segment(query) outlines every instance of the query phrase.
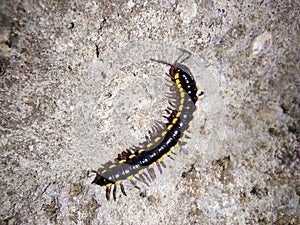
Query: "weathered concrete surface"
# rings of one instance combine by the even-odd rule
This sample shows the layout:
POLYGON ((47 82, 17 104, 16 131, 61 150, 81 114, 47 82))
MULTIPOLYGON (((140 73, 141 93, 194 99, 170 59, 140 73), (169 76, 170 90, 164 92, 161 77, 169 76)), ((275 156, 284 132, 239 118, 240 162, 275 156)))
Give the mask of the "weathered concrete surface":
POLYGON ((299 224, 299 197, 300 193, 299 160, 299 80, 300 74, 299 1, 156 1, 142 2, 130 1, 31 1, 1 1, 0 28, 1 74, 0 99, 1 164, 0 186, 1 224, 299 224), (169 68, 149 61, 151 57, 172 62, 180 55, 179 46, 194 53, 187 63, 205 94, 199 104, 199 110, 192 124, 191 137, 172 160, 165 159, 167 167, 149 187, 143 186, 140 191, 126 184, 127 197, 118 194, 117 202, 106 202, 105 189, 90 184, 94 177, 87 172, 116 157, 122 150, 142 141, 155 120, 162 121, 163 111, 167 106, 165 73, 169 68), (144 192, 147 197, 141 197, 139 192, 144 192))

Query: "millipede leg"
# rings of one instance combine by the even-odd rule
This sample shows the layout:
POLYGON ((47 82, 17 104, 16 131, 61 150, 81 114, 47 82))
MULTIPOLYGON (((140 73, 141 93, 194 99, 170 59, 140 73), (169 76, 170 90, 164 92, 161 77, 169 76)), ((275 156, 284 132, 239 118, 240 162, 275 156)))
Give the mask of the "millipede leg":
MULTIPOLYGON (((191 137, 187 135, 185 135, 185 139, 191 139, 191 137)), ((188 132, 190 132, 189 130, 188 132)))
POLYGON ((122 183, 120 184, 121 190, 121 192, 126 196, 127 196, 125 190, 125 189, 122 183))
POLYGON ((110 200, 110 197, 111 187, 106 187, 106 199, 109 200, 110 200))
MULTIPOLYGON (((161 174, 162 174, 162 170, 159 162, 156 162, 157 167, 160 173, 161 174)), ((161 164, 163 162, 162 160, 161 164)))
POLYGON ((140 186, 139 188, 133 180, 130 180, 131 183, 135 188, 140 189, 140 186))
MULTIPOLYGON (((174 85, 173 81, 172 83, 168 83, 165 85, 171 89, 174 87, 177 87, 175 86, 174 85)), ((166 81, 169 81, 167 78, 166 81)))
MULTIPOLYGON (((168 101, 169 105, 172 105, 170 106, 175 108, 176 106, 176 101, 177 103, 176 99, 172 98, 173 99, 168 101)), ((174 96, 173 95, 173 97, 174 97, 174 96)))
POLYGON ((117 185, 114 185, 113 192, 113 198, 115 202, 116 200, 116 195, 117 185))
MULTIPOLYGON (((174 93, 167 93, 164 95, 168 98, 175 98, 176 97, 174 93)), ((171 105, 171 104, 170 103, 170 105, 171 105)))
POLYGON ((161 164, 165 169, 166 167, 166 166, 163 160, 161 163, 161 164))
POLYGON ((147 170, 153 182, 154 179, 155 180, 156 177, 155 172, 153 168, 148 168, 148 170, 147 170))
MULTIPOLYGON (((170 155, 168 155, 169 158, 175 161, 175 159, 170 155)), ((176 153, 172 152, 172 154, 176 155, 176 153)), ((164 167, 165 167, 165 166, 164 165, 164 167)))
MULTIPOLYGON (((148 135, 145 137, 146 141, 147 142, 149 142, 147 143, 151 142, 151 139, 148 135)), ((149 131, 148 134, 151 135, 151 131, 149 131)))
POLYGON ((143 173, 143 177, 144 175, 148 181, 151 182, 152 182, 152 181, 148 175, 146 174, 148 173, 143 173))
POLYGON ((188 143, 184 141, 180 141, 180 145, 183 146, 187 144, 188 143))
POLYGON ((136 179, 141 181, 144 182, 148 187, 149 185, 145 179, 145 178, 141 173, 138 178, 137 176, 136 179))
POLYGON ((152 132, 155 133, 157 133, 160 128, 160 125, 156 123, 158 122, 155 122, 152 128, 152 132))
MULTIPOLYGON (((154 168, 151 168, 151 171, 153 175, 154 179, 156 179, 156 174, 154 168)), ((152 179, 153 179, 153 178, 152 177, 152 179)))

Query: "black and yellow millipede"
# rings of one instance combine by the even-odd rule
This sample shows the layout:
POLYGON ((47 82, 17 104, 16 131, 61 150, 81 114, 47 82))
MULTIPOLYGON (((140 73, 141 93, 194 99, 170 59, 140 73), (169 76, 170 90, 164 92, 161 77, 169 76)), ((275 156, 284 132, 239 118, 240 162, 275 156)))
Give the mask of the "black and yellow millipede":
POLYGON ((92 171, 96 173, 96 176, 92 183, 102 186, 106 186, 106 197, 108 201, 110 198, 112 186, 113 188, 113 199, 116 200, 116 194, 117 186, 119 184, 122 192, 126 197, 126 193, 122 183, 124 180, 128 180, 137 188, 139 188, 133 178, 140 180, 147 184, 147 180, 154 180, 156 176, 154 169, 154 164, 156 164, 160 172, 162 172, 161 165, 165 167, 163 160, 164 155, 171 157, 172 152, 171 149, 178 147, 179 143, 183 142, 185 136, 184 132, 190 130, 189 124, 193 119, 193 114, 197 109, 196 103, 202 92, 198 95, 198 89, 194 78, 188 67, 181 63, 190 57, 190 53, 184 50, 183 51, 189 55, 178 64, 179 57, 173 64, 161 60, 151 59, 152 61, 170 66, 168 76, 175 85, 171 86, 170 89, 172 92, 171 98, 170 104, 172 108, 168 107, 167 111, 170 115, 166 117, 168 122, 162 125, 157 125, 152 128, 153 132, 148 132, 152 135, 147 140, 138 147, 133 147, 119 154, 115 163, 111 162, 106 163, 103 167, 92 171))

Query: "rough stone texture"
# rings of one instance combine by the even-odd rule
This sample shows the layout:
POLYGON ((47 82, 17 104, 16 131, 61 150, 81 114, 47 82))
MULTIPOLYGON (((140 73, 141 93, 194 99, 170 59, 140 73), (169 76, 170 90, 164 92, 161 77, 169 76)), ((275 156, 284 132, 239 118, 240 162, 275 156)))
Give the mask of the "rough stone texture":
POLYGON ((1 152, 0 197, 0 224, 299 224, 300 173, 299 168, 299 101, 300 63, 299 1, 215 1, 211 0, 161 1, 12 1, 1 1, 0 28, 0 79, 0 148, 1 152), (121 195, 119 190, 117 202, 105 200, 105 189, 91 184, 93 177, 88 171, 99 167, 125 149, 142 141, 155 120, 162 122, 162 115, 168 104, 165 94, 167 90, 167 82, 163 74, 167 72, 168 67, 150 62, 150 57, 174 62, 181 53, 178 47, 192 51, 192 57, 185 62, 190 68, 205 94, 199 104, 199 109, 192 124, 191 139, 176 152, 175 161, 165 159, 167 167, 149 187, 143 186, 140 191, 125 182, 128 197, 121 195))

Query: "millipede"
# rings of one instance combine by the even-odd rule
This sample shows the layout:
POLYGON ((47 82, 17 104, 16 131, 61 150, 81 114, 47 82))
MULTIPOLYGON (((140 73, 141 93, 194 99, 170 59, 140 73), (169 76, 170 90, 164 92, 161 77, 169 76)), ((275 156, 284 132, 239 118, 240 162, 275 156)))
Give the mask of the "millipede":
POLYGON ((146 141, 140 144, 124 151, 118 155, 114 162, 110 161, 106 163, 102 167, 97 170, 92 170, 96 175, 92 183, 101 186, 106 186, 106 199, 110 201, 111 191, 113 189, 113 199, 116 200, 116 195, 117 185, 120 185, 121 192, 126 196, 125 189, 122 182, 126 180, 130 181, 134 187, 140 189, 137 185, 134 179, 144 182, 147 185, 156 178, 154 164, 156 164, 159 171, 162 173, 161 166, 166 167, 162 157, 166 156, 172 159, 172 148, 177 148, 181 144, 185 144, 184 139, 186 138, 185 131, 190 131, 190 123, 193 119, 193 114, 197 109, 196 103, 203 92, 198 93, 199 89, 191 72, 188 67, 182 64, 186 60, 190 57, 191 53, 185 50, 181 50, 189 55, 179 62, 180 57, 172 64, 162 60, 150 59, 151 61, 170 66, 169 73, 166 73, 171 80, 173 85, 169 86, 171 91, 169 105, 166 110, 169 116, 164 116, 167 120, 166 124, 160 124, 156 123, 149 132, 149 136, 146 136, 146 141))

